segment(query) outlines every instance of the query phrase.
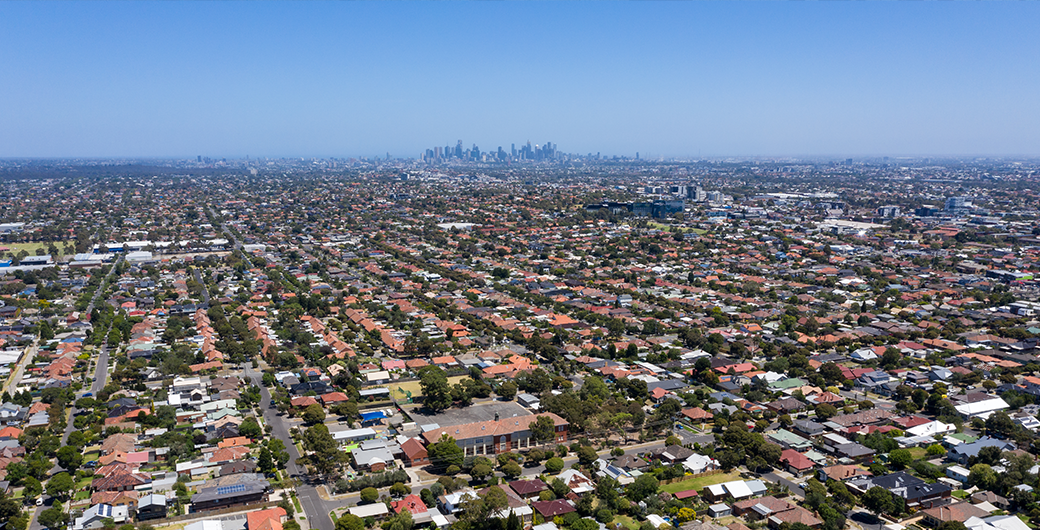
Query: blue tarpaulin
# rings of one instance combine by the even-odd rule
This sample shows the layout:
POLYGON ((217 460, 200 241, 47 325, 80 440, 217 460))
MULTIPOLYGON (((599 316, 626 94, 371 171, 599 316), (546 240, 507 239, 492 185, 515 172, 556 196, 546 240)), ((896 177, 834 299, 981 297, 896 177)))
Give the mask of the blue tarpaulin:
POLYGON ((385 418, 384 412, 380 411, 373 412, 366 412, 361 414, 363 421, 370 421, 385 418))

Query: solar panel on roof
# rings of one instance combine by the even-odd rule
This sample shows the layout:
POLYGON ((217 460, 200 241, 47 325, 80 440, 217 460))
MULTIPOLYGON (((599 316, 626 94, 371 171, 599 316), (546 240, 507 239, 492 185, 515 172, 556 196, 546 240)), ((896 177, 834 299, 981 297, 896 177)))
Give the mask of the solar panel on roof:
POLYGON ((246 490, 246 485, 242 484, 218 487, 216 491, 217 495, 225 495, 233 493, 237 493, 242 492, 246 490))

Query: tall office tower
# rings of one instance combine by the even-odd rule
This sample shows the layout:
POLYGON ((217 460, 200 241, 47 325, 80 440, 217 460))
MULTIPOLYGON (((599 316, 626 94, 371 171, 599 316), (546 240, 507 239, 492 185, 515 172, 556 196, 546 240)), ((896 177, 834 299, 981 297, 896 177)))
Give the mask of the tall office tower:
POLYGON ((963 197, 951 197, 946 200, 945 206, 945 210, 950 212, 972 209, 972 203, 970 198, 961 196, 963 197))
POLYGON ((441 159, 442 157, 442 148, 438 146, 439 147, 435 147, 435 159, 441 159))
POLYGON ((462 140, 458 140, 457 144, 455 148, 455 155, 458 159, 463 157, 463 153, 462 140))
POLYGON ((514 159, 517 155, 517 151, 515 145, 515 143, 512 143, 511 146, 511 155, 514 159))
POLYGON ((197 162, 201 163, 202 162, 202 158, 201 155, 198 155, 197 158, 197 162))

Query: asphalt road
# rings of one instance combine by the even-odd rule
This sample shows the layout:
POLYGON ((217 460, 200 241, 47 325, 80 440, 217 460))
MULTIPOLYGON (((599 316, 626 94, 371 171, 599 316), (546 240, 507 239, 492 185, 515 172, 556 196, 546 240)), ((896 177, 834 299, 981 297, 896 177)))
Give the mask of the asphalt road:
POLYGON ((108 281, 115 271, 118 265, 123 259, 124 255, 120 254, 113 263, 105 277, 96 290, 86 310, 86 314, 90 314, 94 308, 97 300, 104 290, 108 281))
MULTIPOLYGON (((237 239, 227 226, 227 223, 221 223, 221 228, 225 235, 232 243, 233 249, 241 249, 242 245, 237 239)), ((207 209, 209 212, 211 217, 216 217, 211 207, 207 205, 207 209)))
POLYGON ((298 451, 289 434, 289 425, 284 416, 278 416, 275 410, 266 407, 272 398, 267 388, 263 385, 261 372, 256 371, 247 366, 245 370, 245 376, 253 381, 260 389, 262 399, 261 401, 265 422, 272 427, 272 434, 283 442, 290 456, 286 471, 291 477, 299 480, 299 485, 294 489, 303 509, 304 513, 311 528, 322 530, 334 530, 335 526, 329 515, 331 509, 348 504, 342 500, 336 501, 325 501, 321 499, 314 484, 308 483, 311 479, 304 467, 296 465, 296 460, 301 456, 298 451))
MULTIPOLYGON (((90 393, 95 397, 103 389, 107 379, 107 372, 109 357, 108 347, 107 344, 101 347, 99 357, 95 369, 94 378, 89 389, 86 393, 90 393)), ((74 429, 74 418, 78 410, 74 405, 71 408, 71 414, 67 425, 62 437, 61 445, 65 445, 69 436, 74 429)), ((86 394, 78 394, 77 398, 82 397, 86 394)))
MULTIPOLYGON (((98 361, 95 367, 94 378, 89 391, 95 396, 104 386, 107 379, 107 373, 109 358, 108 345, 103 345, 100 351, 98 361)), ((108 281, 113 274, 117 266, 122 260, 124 256, 120 255, 116 260, 94 294, 86 310, 86 314, 90 314, 103 291, 108 281)), ((45 494, 41 494, 45 504, 41 507, 34 506, 28 530, 44 530, 43 526, 39 524, 37 517, 40 511, 53 505, 54 500, 45 494)), ((65 445, 69 436, 74 429, 74 418, 77 410, 73 404, 66 428, 62 436, 61 445, 65 445)), ((64 470, 56 464, 49 472, 51 476, 64 470)))
POLYGON ((204 301, 208 308, 210 302, 210 295, 208 291, 207 284, 203 280, 198 268, 193 269, 195 281, 202 285, 202 293, 204 301))
POLYGON ((787 487, 790 493, 799 497, 804 498, 805 492, 799 487, 797 483, 779 476, 771 472, 762 475, 763 478, 772 482, 780 484, 787 487))

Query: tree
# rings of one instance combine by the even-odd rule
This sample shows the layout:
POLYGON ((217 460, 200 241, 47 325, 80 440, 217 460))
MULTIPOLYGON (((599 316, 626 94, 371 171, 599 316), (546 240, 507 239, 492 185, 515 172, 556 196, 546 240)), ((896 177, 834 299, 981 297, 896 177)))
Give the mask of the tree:
POLYGON ((69 494, 75 488, 75 483, 71 476, 66 472, 55 474, 47 483, 47 493, 51 496, 63 500, 67 500, 69 494))
POLYGON ((837 409, 832 405, 825 403, 823 403, 816 406, 815 411, 817 418, 824 420, 831 418, 837 414, 837 409))
POLYGON ((24 480, 24 486, 23 493, 26 498, 34 498, 40 495, 43 491, 43 487, 40 481, 32 477, 26 477, 24 480))
POLYGON ((938 444, 932 444, 927 448, 926 453, 931 456, 940 456, 945 455, 947 451, 942 445, 938 444))
POLYGON ((390 487, 389 492, 393 497, 402 497, 407 495, 411 492, 411 488, 401 482, 396 482, 390 487))
POLYGON ((836 382, 840 382, 844 380, 844 376, 842 371, 838 365, 832 362, 822 364, 818 371, 820 375, 824 377, 827 381, 832 383, 836 382))
POLYGON ((388 519, 383 526, 386 530, 410 530, 414 527, 414 522, 411 514, 409 510, 405 509, 399 513, 388 519))
POLYGON ((876 486, 867 490, 861 498, 861 502, 865 507, 876 515, 891 512, 895 506, 892 493, 886 489, 876 486))
POLYGON ((555 424, 552 418, 547 415, 541 415, 531 424, 530 429, 532 436, 537 443, 546 443, 555 439, 555 424))
POLYGON ((38 520, 44 527, 55 529, 60 527, 68 522, 69 518, 67 514, 60 509, 62 508, 55 506, 42 511, 39 515, 38 520))
POLYGON ((420 497, 425 505, 429 508, 431 508, 437 505, 437 497, 432 490, 427 488, 428 489, 422 489, 420 493, 420 497))
POLYGON ((273 457, 271 451, 265 446, 260 449, 258 460, 258 467, 262 473, 269 474, 275 472, 275 467, 273 457))
POLYGON ((456 443, 454 439, 446 434, 442 434, 440 440, 428 447, 428 455, 431 462, 436 469, 444 469, 451 466, 462 467, 464 460, 464 452, 456 443))
POLYGON ((239 428, 239 433, 240 435, 254 440, 262 436, 263 432, 256 419, 251 416, 243 420, 239 428))
POLYGON ((518 464, 514 461, 510 460, 507 464, 503 465, 500 469, 507 478, 513 479, 517 478, 522 474, 522 470, 518 464))
POLYGON ((967 530, 967 528, 963 522, 958 521, 954 520, 946 521, 939 524, 936 528, 936 530, 967 530))
POLYGON ((996 485, 998 478, 990 465, 982 463, 974 464, 970 469, 968 479, 969 484, 975 485, 984 490, 988 490, 992 488, 996 485))
POLYGON ((424 405, 428 408, 437 411, 446 409, 452 405, 451 388, 443 369, 436 366, 431 365, 422 368, 419 372, 421 391, 424 397, 424 405))
POLYGON ((521 530, 522 526, 517 515, 511 510, 508 516, 506 521, 505 530, 521 530))
POLYGON ((584 466, 589 466, 598 459, 598 455, 592 447, 588 446, 581 446, 577 452, 579 463, 584 466))
POLYGON ((366 526, 362 518, 352 514, 347 513, 340 516, 336 521, 335 526, 335 530, 365 530, 366 526))
POLYGON ((367 487, 361 490, 360 495, 361 500, 366 503, 372 503, 376 501, 379 497, 379 493, 377 489, 373 487, 367 487))
POLYGON ((316 403, 307 406, 301 416, 304 421, 309 424, 314 425, 321 423, 325 420, 326 415, 322 407, 316 403))
POLYGON ((47 320, 43 320, 39 326, 40 340, 45 342, 50 340, 54 338, 54 332, 52 328, 47 320))
POLYGON ((552 457, 545 462, 545 468, 547 472, 554 474, 558 473, 562 470, 564 466, 564 462, 561 458, 557 457, 552 457))
POLYGON ((897 470, 902 470, 909 466, 913 460, 912 453, 907 449, 895 449, 889 453, 889 463, 897 470))
POLYGON ((656 493, 659 485, 658 479, 651 474, 647 473, 639 476, 633 483, 628 486, 627 492, 629 499, 635 502, 639 502, 656 493))
POLYGON ((487 464, 482 463, 474 466, 473 467, 470 472, 470 476, 475 480, 482 481, 484 480, 493 473, 493 469, 487 464))
POLYGON ((985 422, 987 432, 999 435, 1003 437, 1007 437, 1015 431, 1016 425, 1006 412, 1002 411, 997 411, 988 417, 985 422))
POLYGON ((880 365, 887 368, 893 368, 899 365, 902 356, 898 349, 889 347, 884 352, 880 360, 880 365))
POLYGON ((83 455, 77 448, 70 446, 66 446, 59 449, 56 453, 57 462, 59 466, 71 472, 75 472, 83 463, 83 455))
POLYGON ((322 422, 307 429, 304 433, 303 440, 305 449, 314 453, 307 458, 307 463, 311 464, 319 474, 328 475, 337 469, 346 460, 346 456, 339 448, 338 444, 332 437, 327 427, 322 422))
POLYGON ((496 391, 496 394, 503 399, 507 401, 512 401, 516 396, 518 389, 517 384, 511 381, 508 381, 501 384, 496 391))

